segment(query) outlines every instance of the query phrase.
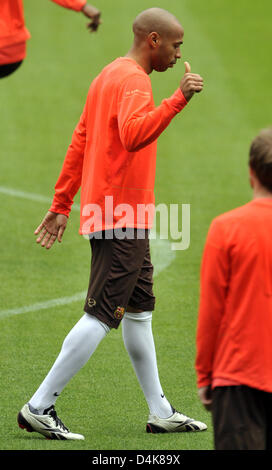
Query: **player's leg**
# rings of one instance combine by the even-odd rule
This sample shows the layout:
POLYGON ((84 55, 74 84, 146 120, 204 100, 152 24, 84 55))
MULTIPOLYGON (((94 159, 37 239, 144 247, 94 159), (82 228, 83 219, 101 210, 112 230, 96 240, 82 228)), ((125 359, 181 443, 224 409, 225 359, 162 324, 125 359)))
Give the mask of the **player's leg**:
MULTIPOLYGON (((153 267, 150 257, 150 250, 148 236, 148 231, 143 231, 142 242, 145 246, 144 251, 144 256, 138 278, 129 301, 127 309, 122 322, 122 331, 124 344, 128 353, 137 377, 146 399, 150 413, 160 416, 162 418, 167 418, 173 414, 172 408, 165 396, 160 382, 157 364, 156 353, 152 329, 152 314, 155 304, 155 298, 153 292, 153 267)), ((137 252, 137 244, 135 241, 135 258, 138 257, 137 252)))
MULTIPOLYGON (((54 405, 61 392, 71 379, 84 365, 88 361, 100 342, 106 335, 110 331, 110 327, 91 314, 85 313, 64 340, 60 353, 48 374, 37 390, 27 404, 23 407, 18 416, 18 422, 21 427, 31 431, 36 431, 43 434, 47 437, 55 439, 76 439, 83 438, 70 433, 63 425, 55 414, 54 405)), ((103 270, 97 270, 97 267, 103 266, 103 259, 106 271, 109 260, 105 255, 100 259, 101 251, 96 249, 96 244, 92 243, 92 258, 90 282, 96 280, 98 285, 102 286, 104 281, 103 274, 103 270), (99 259, 99 264, 97 261, 97 256, 99 259)))
POLYGON ((85 314, 73 328, 64 340, 60 353, 48 374, 42 383, 27 404, 23 407, 18 416, 18 423, 20 427, 32 431, 40 432, 48 438, 55 439, 83 439, 83 435, 74 434, 69 431, 57 416, 54 409, 54 405, 58 397, 64 388, 72 378, 84 365, 88 361, 100 342, 106 335, 109 330, 107 326, 95 318, 85 314))
POLYGON ((245 386, 226 386, 224 387, 216 387, 212 393, 212 411, 214 434, 214 442, 215 450, 266 450, 266 412, 264 392, 245 386))
POLYGON ((152 311, 145 311, 140 313, 136 313, 126 312, 122 322, 122 330, 124 343, 137 377, 146 399, 150 413, 158 416, 162 418, 169 418, 173 413, 171 405, 165 396, 160 381, 158 371, 155 347, 152 330, 152 311))
POLYGON ((154 432, 200 431, 207 428, 205 424, 194 420, 176 411, 168 401, 161 386, 157 363, 156 352, 152 329, 152 311, 154 310, 155 300, 153 293, 153 268, 150 257, 150 252, 149 241, 147 237, 145 249, 145 255, 143 260, 142 267, 132 294, 129 301, 129 305, 122 321, 123 340, 137 377, 146 399, 149 409, 150 414, 147 426, 147 432, 154 432))
POLYGON ((42 415, 43 411, 56 403, 57 398, 67 384, 76 373, 84 366, 96 349, 100 342, 106 335, 109 330, 108 327, 94 317, 85 314, 72 329, 66 337, 64 341, 59 355, 50 371, 38 389, 29 401, 31 408, 42 415))
POLYGON ((269 394, 267 391, 266 396, 266 424, 267 428, 266 437, 266 450, 272 450, 272 395, 271 391, 269 394))

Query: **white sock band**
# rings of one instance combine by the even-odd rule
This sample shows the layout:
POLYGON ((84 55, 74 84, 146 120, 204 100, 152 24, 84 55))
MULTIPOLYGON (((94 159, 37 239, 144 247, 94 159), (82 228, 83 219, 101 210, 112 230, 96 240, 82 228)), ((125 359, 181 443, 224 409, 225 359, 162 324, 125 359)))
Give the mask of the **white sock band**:
POLYGON ((123 318, 125 318, 138 321, 150 321, 152 318, 152 312, 141 312, 139 313, 125 312, 125 314, 123 318))
POLYGON ((134 313, 126 312, 123 318, 122 323, 123 338, 125 346, 129 355, 136 374, 148 404, 150 413, 163 418, 167 418, 172 415, 172 407, 165 397, 160 383, 157 365, 155 346, 153 336, 151 322, 152 324, 152 312, 148 312, 134 313))
POLYGON ((89 359, 101 341, 111 329, 92 315, 85 314, 72 329, 66 337, 63 343, 60 353, 53 366, 44 380, 29 402, 32 407, 40 412, 54 404, 58 396, 66 385, 71 379, 85 364, 89 359))

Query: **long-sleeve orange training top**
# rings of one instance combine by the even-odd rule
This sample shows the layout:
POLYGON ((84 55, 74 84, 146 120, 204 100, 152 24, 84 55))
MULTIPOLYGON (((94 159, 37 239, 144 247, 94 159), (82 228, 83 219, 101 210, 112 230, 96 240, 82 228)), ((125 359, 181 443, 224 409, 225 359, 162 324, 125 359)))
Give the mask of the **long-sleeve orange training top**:
POLYGON ((81 185, 80 234, 86 234, 123 226, 129 227, 150 228, 152 221, 144 207, 154 206, 154 190, 156 159, 156 140, 176 114, 180 112, 187 103, 179 88, 170 98, 164 100, 155 108, 149 75, 132 58, 120 57, 104 68, 91 84, 84 109, 78 124, 73 134, 60 175, 55 187, 55 194, 50 211, 69 215, 74 197, 81 185))
MULTIPOLYGON (((26 48, 25 43, 31 36, 25 25, 23 5, 23 0, 0 0, 0 65, 18 62, 24 59, 26 54, 26 48)), ((80 11, 86 3, 86 0, 51 0, 54 2, 66 8, 75 10, 76 11, 80 11)))
POLYGON ((245 205, 215 218, 211 225, 204 250, 201 271, 201 285, 199 314, 197 330, 197 349, 196 366, 198 387, 210 385, 214 386, 234 385, 241 384, 272 393, 272 219, 272 198, 256 199, 245 205))

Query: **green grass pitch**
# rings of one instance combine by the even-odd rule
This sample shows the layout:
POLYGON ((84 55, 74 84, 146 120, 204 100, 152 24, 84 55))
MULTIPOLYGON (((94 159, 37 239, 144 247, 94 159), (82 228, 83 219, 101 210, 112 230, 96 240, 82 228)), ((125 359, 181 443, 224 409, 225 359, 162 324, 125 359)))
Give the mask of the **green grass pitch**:
POLYGON ((247 157, 250 141, 261 128, 271 124, 271 24, 272 4, 270 0, 262 0, 258 8, 255 1, 215 0, 185 0, 151 1, 97 0, 96 6, 102 10, 103 25, 97 34, 91 35, 87 32, 83 15, 63 9, 47 0, 24 0, 26 23, 32 34, 25 63, 16 73, 0 82, 0 160, 0 187, 51 198, 67 147, 84 104, 90 82, 108 62, 126 53, 132 42, 131 23, 138 12, 152 6, 167 8, 179 18, 185 30, 183 58, 175 68, 163 74, 152 73, 151 77, 156 105, 175 91, 184 73, 184 59, 189 61, 193 71, 201 74, 206 82, 203 93, 193 98, 189 105, 171 124, 159 140, 156 185, 156 203, 185 203, 191 205, 191 242, 188 250, 176 252, 173 262, 156 276, 154 285, 157 301, 153 324, 161 382, 167 396, 177 410, 208 423, 207 432, 194 434, 152 435, 144 433, 148 409, 124 348, 120 330, 113 331, 99 347, 90 361, 67 386, 57 404, 58 414, 73 431, 84 433, 86 440, 77 442, 47 441, 42 436, 21 431, 16 424, 17 412, 38 387, 58 353, 63 339, 82 314, 83 301, 16 315, 1 316, 1 312, 72 295, 85 290, 88 285, 90 253, 88 243, 78 235, 78 212, 73 212, 62 244, 54 246, 48 253, 36 245, 33 232, 48 208, 48 203, 23 198, 1 192, 0 299, 1 411, 0 450, 84 450, 96 449, 213 450, 213 436, 210 416, 198 401, 194 368, 195 352, 195 332, 198 304, 200 260, 207 230, 213 217, 248 201, 251 196, 247 173, 247 157))

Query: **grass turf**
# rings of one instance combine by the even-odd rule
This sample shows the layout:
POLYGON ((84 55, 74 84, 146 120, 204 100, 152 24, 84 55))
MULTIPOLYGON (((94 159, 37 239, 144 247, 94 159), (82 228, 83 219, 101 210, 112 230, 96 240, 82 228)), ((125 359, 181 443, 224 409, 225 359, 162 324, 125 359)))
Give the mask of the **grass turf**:
MULTIPOLYGON (((208 450, 213 448, 212 428, 209 414, 202 407, 197 398, 194 366, 200 259, 207 230, 212 218, 222 212, 244 203, 251 197, 247 175, 247 156, 249 144, 259 129, 270 124, 271 85, 270 80, 272 66, 269 53, 271 30, 268 22, 272 12, 271 2, 264 0, 260 10, 252 0, 237 2, 210 0, 208 4, 198 0, 170 0, 166 3, 158 0, 155 5, 171 10, 181 21, 185 30, 182 62, 169 72, 151 75, 156 104, 176 89, 183 74, 183 60, 189 60, 193 71, 203 75, 206 87, 171 124, 159 140, 156 191, 157 203, 191 203, 191 242, 189 250, 177 252, 173 263, 155 278, 157 305, 153 324, 161 381, 166 394, 173 405, 185 413, 208 423, 208 432, 197 434, 149 435, 144 432, 148 411, 123 345, 120 330, 112 332, 99 347, 91 360, 67 386, 57 404, 57 410, 62 419, 72 430, 85 433, 85 442, 46 441, 42 436, 20 431, 16 423, 17 412, 38 386, 58 353, 62 340, 82 313, 82 301, 60 307, 1 318, 0 352, 1 356, 1 416, 0 445, 1 450, 98 449, 208 450)), ((131 22, 139 11, 152 6, 153 2, 140 0, 128 6, 128 2, 99 0, 96 5, 103 11, 103 25, 97 35, 88 35, 83 15, 68 11, 46 1, 25 0, 26 23, 32 34, 25 63, 17 72, 0 82, 1 122, 1 161, 0 186, 52 197, 54 185, 75 125, 81 112, 90 82, 109 61, 126 53, 132 41, 131 22)), ((33 232, 49 205, 1 194, 1 310, 16 308, 80 292, 88 287, 90 247, 78 234, 78 213, 73 212, 62 244, 47 252, 35 246, 33 232)))

